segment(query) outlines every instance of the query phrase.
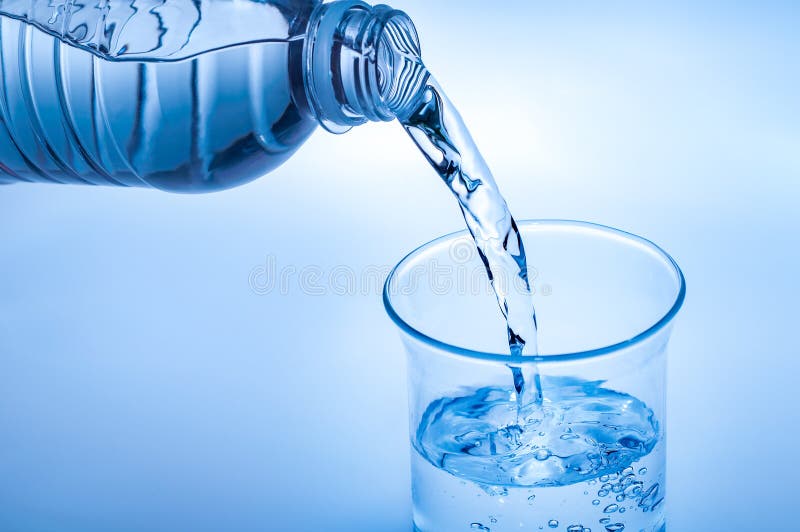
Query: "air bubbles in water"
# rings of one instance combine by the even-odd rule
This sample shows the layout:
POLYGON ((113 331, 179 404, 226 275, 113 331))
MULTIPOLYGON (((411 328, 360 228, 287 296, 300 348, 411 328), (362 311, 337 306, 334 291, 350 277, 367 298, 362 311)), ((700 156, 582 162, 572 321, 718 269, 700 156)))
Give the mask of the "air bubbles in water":
POLYGON ((550 451, 546 449, 537 449, 533 454, 534 458, 539 461, 544 461, 548 459, 551 455, 550 451))

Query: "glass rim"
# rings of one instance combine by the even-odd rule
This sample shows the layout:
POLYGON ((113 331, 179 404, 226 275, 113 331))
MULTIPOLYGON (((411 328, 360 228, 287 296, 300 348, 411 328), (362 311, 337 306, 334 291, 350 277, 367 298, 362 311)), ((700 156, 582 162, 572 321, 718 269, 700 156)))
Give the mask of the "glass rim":
POLYGON ((394 323, 406 334, 447 354, 472 360, 506 364, 534 364, 552 362, 567 362, 587 360, 617 353, 642 343, 656 334, 671 323, 683 306, 686 295, 686 282, 683 272, 675 260, 663 249, 651 241, 635 234, 611 227, 595 223, 573 220, 542 219, 540 220, 524 220, 518 223, 520 231, 527 227, 536 226, 573 227, 593 230, 623 238, 628 241, 640 244, 657 253, 673 269, 679 281, 679 287, 675 300, 666 313, 651 326, 628 339, 606 346, 584 351, 516 357, 509 354, 499 354, 465 348, 442 341, 426 334, 407 323, 395 309, 392 301, 391 286, 400 268, 411 259, 421 255, 429 249, 446 241, 468 236, 468 230, 457 231, 440 237, 420 246, 408 254, 393 268, 384 285, 383 294, 383 302, 387 313, 394 323))

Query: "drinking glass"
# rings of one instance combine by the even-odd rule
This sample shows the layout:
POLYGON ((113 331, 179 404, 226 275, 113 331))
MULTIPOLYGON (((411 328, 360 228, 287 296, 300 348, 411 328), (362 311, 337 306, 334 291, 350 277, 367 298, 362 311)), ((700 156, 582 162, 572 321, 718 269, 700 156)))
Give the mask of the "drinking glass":
MULTIPOLYGON (((399 263, 388 279, 383 293, 386 310, 401 332, 408 360, 414 530, 421 532, 514 531, 559 530, 571 532, 663 531, 666 527, 666 376, 667 348, 674 320, 685 299, 685 282, 680 268, 666 252, 647 240, 619 230, 583 222, 561 221, 531 221, 519 224, 529 261, 528 278, 534 294, 539 326, 539 355, 512 359, 509 354, 507 330, 481 260, 468 233, 458 233, 440 238, 414 251, 399 263), (539 381, 542 399, 520 406, 511 368, 522 368, 530 387, 539 381)), ((512 283, 509 289, 524 290, 521 280, 495 277, 493 283, 512 283)))

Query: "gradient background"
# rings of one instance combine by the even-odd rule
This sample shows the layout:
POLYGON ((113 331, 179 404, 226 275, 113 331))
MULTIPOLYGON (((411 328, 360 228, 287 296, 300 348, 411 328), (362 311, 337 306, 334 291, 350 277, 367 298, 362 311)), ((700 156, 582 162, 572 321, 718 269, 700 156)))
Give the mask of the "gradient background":
MULTIPOLYGON (((410 517, 404 354, 378 294, 311 295, 294 283, 285 294, 258 295, 250 288, 249 277, 273 255, 278 267, 391 266, 417 244, 462 227, 457 207, 396 124, 369 125, 339 138, 320 131, 292 161, 270 176, 244 188, 205 197, 185 197, 150 191, 15 184, 0 191, 0 531, 409 531, 410 517)), ((685 269, 690 295, 676 328, 671 355, 669 521, 671 531, 789 530, 797 527, 793 477, 797 472, 798 406, 796 375, 800 369, 797 335, 800 259, 800 5, 796 2, 505 2, 396 0, 418 23, 427 61, 467 119, 517 217, 585 219, 630 230, 662 244, 685 269)))

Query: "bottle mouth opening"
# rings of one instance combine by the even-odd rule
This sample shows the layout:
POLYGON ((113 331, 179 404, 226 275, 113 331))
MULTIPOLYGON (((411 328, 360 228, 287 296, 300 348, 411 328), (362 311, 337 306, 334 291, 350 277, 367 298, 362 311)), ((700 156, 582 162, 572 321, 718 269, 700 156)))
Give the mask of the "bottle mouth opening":
POLYGON ((396 118, 398 113, 413 95, 413 86, 420 87, 421 83, 414 81, 425 77, 417 31, 411 19, 404 13, 384 5, 374 7, 357 0, 321 4, 311 18, 304 55, 306 78, 306 95, 312 110, 324 128, 334 133, 343 133, 355 126, 370 121, 390 121, 396 118))
POLYGON ((395 10, 388 13, 380 30, 377 46, 378 57, 376 70, 378 77, 378 93, 383 104, 391 115, 391 119, 403 117, 422 93, 429 74, 422 60, 421 46, 416 28, 410 18, 404 12, 395 10))

